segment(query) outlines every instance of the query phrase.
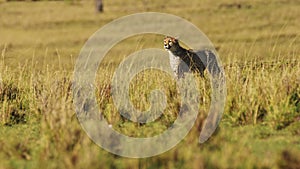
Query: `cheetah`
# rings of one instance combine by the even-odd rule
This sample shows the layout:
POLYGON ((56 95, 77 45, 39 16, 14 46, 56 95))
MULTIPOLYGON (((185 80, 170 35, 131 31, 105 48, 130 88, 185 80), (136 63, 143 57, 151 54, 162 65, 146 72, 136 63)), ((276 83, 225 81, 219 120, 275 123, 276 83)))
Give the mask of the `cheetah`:
POLYGON ((198 72, 202 78, 204 75, 204 71, 206 68, 206 64, 204 63, 207 58, 210 54, 210 51, 206 50, 202 51, 200 51, 200 53, 194 51, 190 49, 189 50, 184 48, 179 45, 179 40, 173 37, 167 36, 164 39, 164 47, 169 53, 170 65, 173 71, 176 78, 179 79, 184 77, 184 73, 190 72, 190 71, 194 72, 198 72), (207 56, 205 57, 200 59, 199 55, 203 56, 207 56))

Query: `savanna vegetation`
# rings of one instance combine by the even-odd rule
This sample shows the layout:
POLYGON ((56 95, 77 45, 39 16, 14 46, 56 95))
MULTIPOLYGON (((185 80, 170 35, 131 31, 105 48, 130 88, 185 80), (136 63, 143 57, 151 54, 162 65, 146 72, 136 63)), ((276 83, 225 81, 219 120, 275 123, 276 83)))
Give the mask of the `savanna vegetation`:
MULTIPOLYGON (((148 1, 120 0, 104 1, 104 13, 96 13, 93 1, 39 1, 9 2, 2 0, 0 4, 0 131, 0 169, 19 168, 116 168, 120 169, 191 168, 300 168, 300 45, 299 34, 300 2, 295 0, 254 1, 246 0, 241 1, 227 0, 211 1, 207 0, 165 1, 148 1), (193 23, 205 33, 216 47, 226 73, 227 93, 225 111, 221 122, 215 134, 204 144, 198 144, 198 137, 210 103, 210 92, 209 74, 205 73, 205 78, 198 78, 199 93, 201 94, 201 105, 197 121, 188 135, 174 148, 160 155, 151 158, 137 159, 124 158, 111 154, 93 143, 82 129, 77 119, 73 102, 72 84, 74 67, 80 50, 89 37, 102 26, 122 16, 147 11, 170 13, 181 17, 193 23)), ((159 134, 168 128, 177 117, 180 99, 176 94, 176 87, 171 77, 158 71, 144 71, 132 79, 130 86, 130 97, 134 105, 141 110, 149 108, 148 96, 153 89, 160 88, 164 90, 168 99, 167 109, 159 120, 143 125, 122 118, 114 107, 110 92, 111 79, 114 71, 123 58, 138 50, 150 47, 155 48, 163 48, 163 36, 149 34, 131 37, 121 42, 111 49, 100 66, 95 83, 97 87, 96 94, 101 111, 113 128, 126 135, 138 137, 145 137, 159 134)))

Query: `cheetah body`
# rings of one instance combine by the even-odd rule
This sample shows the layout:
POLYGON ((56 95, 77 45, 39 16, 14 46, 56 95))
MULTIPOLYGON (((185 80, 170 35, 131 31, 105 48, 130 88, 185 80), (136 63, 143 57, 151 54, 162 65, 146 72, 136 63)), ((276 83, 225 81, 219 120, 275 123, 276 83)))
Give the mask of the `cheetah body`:
MULTIPOLYGON (((184 74, 192 71, 195 72, 199 72, 200 76, 203 76, 204 71, 206 67, 203 62, 198 55, 194 51, 190 50, 188 50, 180 46, 178 40, 175 38, 167 36, 164 40, 164 47, 169 53, 170 65, 172 70, 173 70, 175 77, 179 79, 180 78, 184 77, 184 74)), ((205 52, 203 54, 207 55, 205 52)))

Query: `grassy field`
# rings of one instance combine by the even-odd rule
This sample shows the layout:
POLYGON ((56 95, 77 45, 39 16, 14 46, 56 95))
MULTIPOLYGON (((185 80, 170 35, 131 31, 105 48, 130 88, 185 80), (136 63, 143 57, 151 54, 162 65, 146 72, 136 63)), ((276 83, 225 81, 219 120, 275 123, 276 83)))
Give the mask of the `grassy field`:
MULTIPOLYGON (((300 168, 300 42, 299 38, 300 30, 300 2, 295 0, 254 1, 246 0, 241 1, 229 0, 212 1, 206 0, 166 1, 149 1, 119 0, 105 1, 104 13, 97 14, 93 7, 93 1, 74 1, 6 2, 0 0, 0 158, 0 169, 21 168, 102 168, 135 169, 196 168, 300 168), (109 153, 99 147, 90 140, 79 124, 75 114, 71 87, 75 62, 81 48, 90 36, 102 26, 111 21, 125 15, 148 11, 162 12, 174 14, 188 20, 200 28, 208 37, 218 50, 226 74, 227 90, 226 106, 223 118, 215 134, 205 144, 198 144, 198 137, 210 103, 210 88, 207 72, 204 79, 199 79, 198 83, 201 96, 201 107, 196 123, 185 139, 172 149, 158 156, 141 159, 124 158, 109 153)), ((96 82, 98 103, 106 119, 117 130, 129 136, 143 137, 159 134, 170 126, 177 116, 179 99, 176 95, 176 88, 171 78, 157 71, 145 71, 131 81, 131 96, 133 104, 140 110, 145 110, 150 106, 147 97, 152 89, 159 87, 166 91, 169 101, 165 112, 159 120, 145 125, 140 125, 121 118, 113 104, 110 92, 110 84, 113 72, 123 58, 136 50, 150 47, 163 48, 162 36, 152 34, 128 38, 117 45, 108 53, 98 72, 96 82)))

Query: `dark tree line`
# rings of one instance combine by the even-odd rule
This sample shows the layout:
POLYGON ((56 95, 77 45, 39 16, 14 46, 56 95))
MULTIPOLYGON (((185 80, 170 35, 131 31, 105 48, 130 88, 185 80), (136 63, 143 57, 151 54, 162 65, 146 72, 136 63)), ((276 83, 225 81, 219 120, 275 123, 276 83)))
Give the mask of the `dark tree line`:
MULTIPOLYGON (((103 0, 95 0, 96 7, 96 11, 99 12, 103 12, 103 0)), ((7 2, 12 1, 27 1, 25 0, 6 0, 7 2)), ((40 1, 38 0, 29 0, 32 1, 40 1)))

